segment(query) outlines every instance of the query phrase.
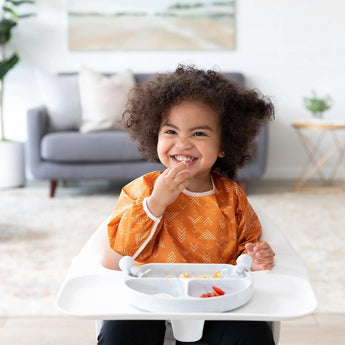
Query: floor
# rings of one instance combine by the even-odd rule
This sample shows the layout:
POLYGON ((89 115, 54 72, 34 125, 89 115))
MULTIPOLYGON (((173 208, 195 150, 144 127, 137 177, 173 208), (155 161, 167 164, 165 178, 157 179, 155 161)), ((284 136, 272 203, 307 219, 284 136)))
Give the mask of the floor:
MULTIPOLYGON (((64 317, 35 317, 27 318, 20 317, 16 318, 0 318, 0 344, 6 345, 96 345, 94 323, 92 320, 79 319, 64 317)), ((314 345, 337 344, 343 344, 345 335, 345 314, 316 314, 296 320, 286 321, 282 323, 279 345, 314 345)))
MULTIPOLYGON (((90 320, 65 317, 11 317, 13 318, 0 317, 0 345, 93 345, 96 343, 94 321, 90 320)), ((314 345, 337 344, 343 344, 345 336, 345 310, 343 314, 315 314, 298 319, 282 322, 279 345, 314 345)), ((248 185, 248 194, 260 193, 263 189, 265 192, 278 193, 281 191, 294 188, 292 182, 286 181, 268 181, 258 184, 248 185)))

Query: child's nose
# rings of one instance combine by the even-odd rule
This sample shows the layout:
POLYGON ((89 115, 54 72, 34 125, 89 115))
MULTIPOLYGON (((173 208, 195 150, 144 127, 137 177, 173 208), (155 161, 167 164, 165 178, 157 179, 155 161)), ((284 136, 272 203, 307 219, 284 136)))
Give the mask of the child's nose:
POLYGON ((178 137, 176 144, 176 145, 179 149, 183 149, 186 150, 192 148, 192 144, 190 140, 186 137, 178 137))

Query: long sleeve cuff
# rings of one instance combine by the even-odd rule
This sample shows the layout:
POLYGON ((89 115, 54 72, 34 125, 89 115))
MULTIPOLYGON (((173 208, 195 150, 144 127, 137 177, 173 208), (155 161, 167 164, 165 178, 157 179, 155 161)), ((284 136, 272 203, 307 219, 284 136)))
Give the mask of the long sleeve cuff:
POLYGON ((149 235, 132 257, 134 258, 132 259, 136 259, 138 255, 142 252, 154 235, 160 222, 162 218, 163 217, 155 217, 150 211, 147 206, 147 199, 146 197, 143 201, 143 206, 144 210, 148 216, 148 217, 154 221, 154 224, 151 230, 149 235))
POLYGON ((152 214, 147 205, 147 198, 148 200, 147 196, 143 201, 143 206, 144 210, 148 216, 149 217, 156 223, 159 223, 161 221, 162 217, 161 215, 161 217, 157 217, 152 214))

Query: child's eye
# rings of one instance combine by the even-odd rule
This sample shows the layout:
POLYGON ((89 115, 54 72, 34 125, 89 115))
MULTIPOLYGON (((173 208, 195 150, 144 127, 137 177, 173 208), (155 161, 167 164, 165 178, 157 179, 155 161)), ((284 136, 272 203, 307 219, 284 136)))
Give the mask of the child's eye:
POLYGON ((168 134, 172 134, 173 135, 177 133, 173 130, 168 130, 164 133, 168 134))
POLYGON ((207 135, 203 132, 196 132, 192 135, 197 136, 205 136, 207 135))

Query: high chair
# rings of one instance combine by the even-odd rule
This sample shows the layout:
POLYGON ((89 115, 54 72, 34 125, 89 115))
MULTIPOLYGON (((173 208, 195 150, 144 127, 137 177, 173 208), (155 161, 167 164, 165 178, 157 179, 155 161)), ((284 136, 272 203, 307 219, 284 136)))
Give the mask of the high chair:
MULTIPOLYGON (((103 320, 110 319, 160 319, 171 320, 173 324, 181 319, 188 320, 182 322, 197 322, 201 320, 264 320, 270 323, 276 345, 279 341, 280 327, 280 320, 296 318, 311 314, 316 308, 317 302, 303 261, 293 248, 289 241, 277 228, 272 220, 267 215, 251 202, 251 203, 261 222, 263 230, 261 240, 268 242, 275 252, 275 267, 270 271, 252 272, 253 279, 254 295, 247 304, 239 308, 228 312, 200 314, 196 313, 181 314, 177 313, 169 314, 156 313, 143 311, 132 307, 126 297, 126 289, 123 283, 123 273, 119 269, 117 263, 121 257, 108 246, 107 229, 108 218, 104 221, 75 258, 57 296, 56 305, 59 310, 72 316, 87 318, 96 320, 96 335, 99 331, 103 320)), ((171 337, 166 337, 165 345, 175 344, 171 337)))

